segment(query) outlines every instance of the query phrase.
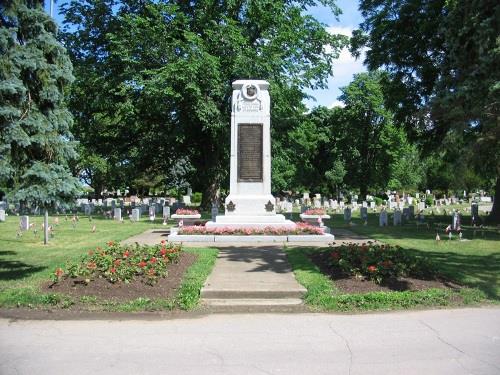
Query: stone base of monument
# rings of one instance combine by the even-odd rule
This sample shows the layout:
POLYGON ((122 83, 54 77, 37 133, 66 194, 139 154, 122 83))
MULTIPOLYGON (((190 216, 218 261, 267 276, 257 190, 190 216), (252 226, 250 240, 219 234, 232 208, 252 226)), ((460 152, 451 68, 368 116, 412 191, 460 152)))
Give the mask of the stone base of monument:
POLYGON ((239 235, 216 235, 212 234, 194 235, 186 235, 178 234, 178 228, 172 228, 171 233, 167 238, 168 242, 181 243, 192 243, 196 242, 205 243, 283 243, 318 243, 327 244, 333 242, 335 239, 334 235, 327 233, 320 235, 239 235))

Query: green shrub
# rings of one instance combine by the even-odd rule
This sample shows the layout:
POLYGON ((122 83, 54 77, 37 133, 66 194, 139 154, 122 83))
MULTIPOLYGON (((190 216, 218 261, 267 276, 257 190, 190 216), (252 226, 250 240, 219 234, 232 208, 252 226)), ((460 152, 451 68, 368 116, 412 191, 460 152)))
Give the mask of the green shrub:
POLYGON ((191 201, 196 204, 200 204, 202 200, 202 193, 200 192, 197 192, 193 193, 191 201))
POLYGON ((434 274, 433 268, 427 260, 413 256, 398 246, 384 245, 379 245, 368 242, 360 245, 352 243, 333 249, 330 253, 330 265, 338 269, 345 274, 364 277, 379 283, 400 277, 411 276, 417 277, 430 276, 434 274))
POLYGON ((383 203, 383 199, 379 197, 374 197, 374 199, 376 206, 381 206, 383 203))
POLYGON ((428 196, 425 198, 425 202, 426 206, 430 207, 434 204, 434 200, 432 196, 428 196))

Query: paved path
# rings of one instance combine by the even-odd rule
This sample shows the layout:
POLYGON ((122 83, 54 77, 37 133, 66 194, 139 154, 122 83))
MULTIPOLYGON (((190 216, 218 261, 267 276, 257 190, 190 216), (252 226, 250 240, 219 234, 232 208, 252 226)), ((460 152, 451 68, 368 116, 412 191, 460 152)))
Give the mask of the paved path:
POLYGON ((283 250, 278 248, 252 247, 234 247, 220 249, 214 268, 201 291, 202 303, 208 306, 219 306, 218 312, 222 307, 237 306, 258 306, 262 309, 271 306, 290 306, 302 304, 301 298, 307 290, 296 281, 291 267, 283 250))
POLYGON ((423 374, 428 375, 500 374, 500 308, 479 308, 458 310, 443 310, 362 315, 296 314, 258 314, 210 315, 199 318, 155 321, 10 321, 0 318, 0 375, 78 374, 155 374, 250 374, 375 374, 423 374))

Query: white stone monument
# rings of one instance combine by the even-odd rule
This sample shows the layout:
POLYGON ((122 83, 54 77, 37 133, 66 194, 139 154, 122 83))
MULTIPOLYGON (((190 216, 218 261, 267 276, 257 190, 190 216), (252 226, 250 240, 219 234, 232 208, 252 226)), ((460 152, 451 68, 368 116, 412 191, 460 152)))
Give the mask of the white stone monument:
POLYGON ((141 213, 140 209, 136 208, 133 208, 131 214, 131 220, 136 222, 140 220, 141 213))
POLYGON ((21 216, 20 221, 20 229, 25 231, 28 230, 29 230, 30 225, 29 220, 29 216, 21 216))
POLYGON ((268 90, 269 83, 262 80, 237 80, 233 84, 231 123, 230 181, 230 193, 225 200, 225 215, 218 215, 215 221, 211 221, 206 224, 207 227, 231 227, 235 228, 276 226, 283 227, 295 228, 295 223, 276 213, 275 199, 271 193, 271 150, 270 127, 270 98, 268 90))
POLYGON ((115 208, 114 211, 114 220, 121 221, 122 217, 122 215, 121 208, 115 208))

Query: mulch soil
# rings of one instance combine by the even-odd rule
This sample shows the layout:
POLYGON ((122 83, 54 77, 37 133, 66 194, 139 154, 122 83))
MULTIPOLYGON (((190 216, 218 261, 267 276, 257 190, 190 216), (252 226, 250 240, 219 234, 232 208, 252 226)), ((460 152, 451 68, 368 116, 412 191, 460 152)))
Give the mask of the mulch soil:
POLYGON ((329 252, 322 251, 310 254, 310 258, 313 262, 320 270, 324 274, 334 281, 335 286, 344 294, 360 294, 381 291, 416 291, 434 288, 447 289, 460 289, 460 285, 454 283, 438 276, 426 279, 422 279, 407 277, 389 281, 380 285, 368 279, 361 278, 356 278, 355 276, 346 274, 339 270, 329 265, 329 252))
POLYGON ((166 278, 160 278, 157 283, 152 286, 144 283, 139 280, 134 280, 127 284, 119 282, 113 284, 102 278, 97 278, 86 284, 82 278, 67 278, 56 284, 51 282, 45 283, 42 287, 42 292, 53 293, 59 293, 75 297, 88 296, 94 296, 101 300, 111 300, 117 302, 123 302, 139 298, 162 299, 167 299, 175 296, 180 286, 184 274, 187 268, 193 264, 197 257, 195 254, 185 252, 181 254, 178 263, 172 263, 167 266, 168 274, 166 278))

